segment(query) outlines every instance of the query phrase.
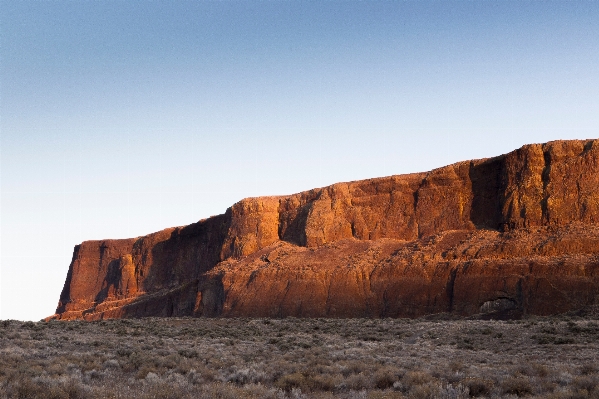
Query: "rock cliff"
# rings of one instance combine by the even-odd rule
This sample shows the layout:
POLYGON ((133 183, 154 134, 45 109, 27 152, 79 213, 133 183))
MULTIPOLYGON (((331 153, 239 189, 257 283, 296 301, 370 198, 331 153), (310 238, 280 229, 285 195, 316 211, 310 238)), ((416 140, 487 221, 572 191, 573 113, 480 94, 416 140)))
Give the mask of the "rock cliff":
POLYGON ((411 317, 447 312, 459 316, 518 317, 524 314, 545 315, 571 311, 599 304, 599 140, 534 143, 495 158, 461 162, 427 172, 336 184, 288 196, 249 198, 232 205, 225 213, 184 227, 171 228, 134 239, 88 241, 76 246, 56 313, 51 319, 93 319, 148 316, 411 317))

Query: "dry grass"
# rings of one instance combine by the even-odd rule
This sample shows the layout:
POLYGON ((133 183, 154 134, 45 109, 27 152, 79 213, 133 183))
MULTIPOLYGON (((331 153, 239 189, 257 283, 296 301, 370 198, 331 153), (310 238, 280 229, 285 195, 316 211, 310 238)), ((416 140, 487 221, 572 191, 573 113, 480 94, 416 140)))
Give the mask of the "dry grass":
POLYGON ((538 318, 514 321, 451 320, 447 321, 392 319, 153 319, 57 322, 41 323, 0 321, 0 398, 281 398, 518 398, 599 398, 599 320, 561 317, 557 318, 538 318))

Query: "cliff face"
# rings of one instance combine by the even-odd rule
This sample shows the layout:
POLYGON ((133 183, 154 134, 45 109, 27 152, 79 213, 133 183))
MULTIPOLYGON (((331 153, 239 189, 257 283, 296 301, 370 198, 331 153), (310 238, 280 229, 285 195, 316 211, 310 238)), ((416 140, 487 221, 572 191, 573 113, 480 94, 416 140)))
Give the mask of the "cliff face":
POLYGON ((593 140, 527 145, 508 154, 489 159, 461 162, 428 172, 337 184, 288 196, 242 199, 223 214, 183 227, 168 229, 136 239, 87 241, 76 247, 54 319, 200 315, 214 316, 411 317, 443 312, 461 315, 483 314, 501 316, 560 313, 599 303, 599 142, 593 140))

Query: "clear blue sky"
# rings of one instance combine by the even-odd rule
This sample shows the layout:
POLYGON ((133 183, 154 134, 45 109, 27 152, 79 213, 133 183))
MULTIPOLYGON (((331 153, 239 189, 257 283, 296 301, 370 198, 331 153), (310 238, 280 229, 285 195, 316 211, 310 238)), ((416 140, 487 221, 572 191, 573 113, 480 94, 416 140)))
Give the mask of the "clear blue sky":
POLYGON ((502 154, 529 142, 599 137, 599 2, 595 1, 379 1, 260 1, 229 2, 187 1, 0 1, 0 228, 0 317, 35 321, 54 312, 75 244, 90 239, 133 237, 218 214, 243 197, 291 193, 344 181, 427 170, 458 161, 502 154))

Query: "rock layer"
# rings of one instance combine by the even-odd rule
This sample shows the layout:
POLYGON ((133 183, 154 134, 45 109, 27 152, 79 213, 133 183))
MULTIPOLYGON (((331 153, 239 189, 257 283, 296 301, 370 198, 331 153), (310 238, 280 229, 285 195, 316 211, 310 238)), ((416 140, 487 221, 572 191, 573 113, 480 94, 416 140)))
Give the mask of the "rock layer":
POLYGON ((537 143, 494 158, 461 162, 427 172, 336 184, 288 196, 249 198, 232 205, 225 213, 187 226, 168 229, 135 239, 87 241, 76 247, 54 319, 161 316, 381 317, 414 317, 437 313, 515 317, 524 314, 551 314, 570 311, 599 303, 599 143, 595 140, 537 143))

